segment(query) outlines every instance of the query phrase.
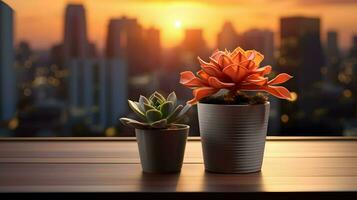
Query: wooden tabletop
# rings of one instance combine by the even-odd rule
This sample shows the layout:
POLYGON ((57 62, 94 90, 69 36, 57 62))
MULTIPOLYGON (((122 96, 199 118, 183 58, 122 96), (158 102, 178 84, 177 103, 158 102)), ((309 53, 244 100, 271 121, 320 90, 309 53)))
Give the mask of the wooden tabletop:
POLYGON ((303 138, 284 139, 268 138, 262 171, 258 173, 244 174, 217 174, 205 172, 202 157, 200 139, 192 139, 187 143, 184 164, 180 174, 148 174, 142 173, 138 154, 137 143, 131 139, 76 139, 8 140, 0 139, 0 192, 332 192, 350 192, 357 191, 357 139, 313 138, 309 139, 303 138))

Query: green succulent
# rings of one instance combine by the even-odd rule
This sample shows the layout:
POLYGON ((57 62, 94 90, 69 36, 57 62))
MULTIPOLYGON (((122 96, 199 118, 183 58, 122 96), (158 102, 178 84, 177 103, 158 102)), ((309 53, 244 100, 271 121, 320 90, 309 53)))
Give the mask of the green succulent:
POLYGON ((128 100, 129 106, 144 122, 140 122, 136 120, 128 118, 120 118, 120 121, 125 125, 136 128, 141 129, 161 129, 170 127, 174 123, 176 123, 182 119, 190 108, 192 106, 188 104, 184 106, 180 105, 177 105, 177 98, 175 92, 170 93, 166 99, 161 93, 155 92, 148 98, 141 95, 138 102, 128 100))

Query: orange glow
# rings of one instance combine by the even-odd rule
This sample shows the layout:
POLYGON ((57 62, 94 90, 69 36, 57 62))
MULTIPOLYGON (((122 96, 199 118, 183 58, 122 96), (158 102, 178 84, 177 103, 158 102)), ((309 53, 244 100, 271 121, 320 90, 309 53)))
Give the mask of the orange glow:
POLYGON ((323 23, 322 27, 322 31, 333 29, 341 33, 340 36, 342 47, 349 47, 351 35, 357 32, 357 27, 355 23, 357 19, 355 12, 357 9, 357 3, 324 3, 322 0, 315 3, 307 3, 301 0, 291 1, 254 0, 250 1, 215 0, 189 0, 185 1, 139 0, 128 1, 102 0, 77 0, 73 1, 63 0, 50 1, 42 0, 21 1, 17 0, 3 0, 7 3, 16 11, 16 17, 15 21, 16 41, 25 40, 30 41, 34 48, 48 48, 54 44, 62 40, 64 10, 67 3, 83 3, 86 9, 89 39, 102 48, 104 46, 108 22, 110 18, 123 16, 124 15, 138 18, 139 23, 145 28, 152 26, 160 28, 163 47, 173 47, 180 43, 183 37, 183 30, 186 28, 202 28, 204 31, 204 36, 206 41, 210 47, 214 47, 216 43, 216 36, 225 21, 230 19, 239 33, 251 28, 267 28, 277 31, 279 27, 279 20, 280 16, 296 15, 317 16, 321 17, 323 23))
POLYGON ((180 29, 182 26, 182 22, 180 20, 176 20, 174 24, 175 28, 180 29))

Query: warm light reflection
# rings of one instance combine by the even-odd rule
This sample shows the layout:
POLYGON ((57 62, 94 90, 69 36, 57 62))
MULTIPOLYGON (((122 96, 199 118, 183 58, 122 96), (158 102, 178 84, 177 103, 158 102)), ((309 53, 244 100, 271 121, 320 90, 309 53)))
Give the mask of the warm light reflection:
POLYGON ((180 29, 182 26, 182 22, 180 20, 176 20, 174 24, 174 25, 176 29, 180 29))

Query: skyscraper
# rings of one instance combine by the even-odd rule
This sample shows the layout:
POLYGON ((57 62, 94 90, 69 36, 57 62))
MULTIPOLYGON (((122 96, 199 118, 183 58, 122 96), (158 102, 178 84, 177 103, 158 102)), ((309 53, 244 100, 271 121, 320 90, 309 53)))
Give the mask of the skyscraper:
POLYGON ((217 45, 218 49, 223 50, 227 49, 228 50, 233 51, 239 44, 239 38, 238 34, 235 29, 232 23, 228 21, 226 22, 225 22, 222 28, 221 32, 218 33, 217 38, 217 45))
POLYGON ((14 55, 15 51, 13 45, 13 10, 6 4, 2 1, 0 1, 0 97, 0 120, 8 120, 14 117, 16 109, 16 87, 15 72, 13 64, 14 64, 14 55))
POLYGON ((89 53, 89 44, 87 36, 87 28, 85 10, 84 6, 79 4, 70 4, 66 6, 65 17, 65 24, 64 31, 63 46, 64 56, 66 60, 73 58, 84 58, 88 57, 89 53))
POLYGON ((106 58, 117 58, 119 57, 127 59, 129 74, 130 76, 139 75, 147 72, 145 64, 145 55, 144 57, 145 50, 145 46, 143 40, 143 31, 142 27, 138 24, 137 19, 133 18, 128 18, 124 16, 120 18, 115 19, 111 19, 109 23, 107 39, 106 46, 106 58))
POLYGON ((278 68, 281 72, 285 72, 295 77, 285 84, 297 99, 293 102, 281 101, 281 120, 284 124, 281 129, 283 134, 288 134, 292 135, 316 131, 316 126, 321 130, 330 129, 330 121, 324 124, 320 121, 324 116, 318 114, 319 110, 326 110, 326 107, 323 107, 326 99, 326 95, 321 88, 324 59, 320 36, 320 18, 298 17, 285 17, 280 19, 280 57, 278 61, 278 68))
POLYGON ((324 62, 323 52, 320 37, 320 18, 298 17, 286 17, 281 19, 280 24, 280 33, 281 41, 279 65, 281 71, 286 72, 296 77, 288 83, 292 91, 297 91, 300 95, 304 95, 305 92, 321 80, 321 67, 323 66, 324 62))
POLYGON ((67 68, 69 72, 68 83, 68 92, 69 96, 68 100, 72 115, 82 115, 87 116, 89 123, 93 120, 94 92, 94 66, 95 62, 91 56, 92 49, 87 37, 87 30, 85 8, 79 4, 70 4, 66 6, 65 17, 65 21, 64 34, 62 48, 64 62, 65 68, 67 68))
POLYGON ((353 58, 357 58, 357 35, 354 35, 352 38, 352 45, 349 53, 349 57, 353 58))
POLYGON ((184 52, 189 52, 195 54, 194 57, 201 56, 203 57, 207 52, 207 46, 203 37, 203 30, 201 29, 186 29, 184 39, 181 45, 182 48, 184 52))
POLYGON ((251 29, 243 33, 242 38, 242 46, 246 49, 254 49, 260 52, 264 55, 264 59, 261 65, 275 65, 274 52, 274 34, 272 31, 268 30, 251 29))
POLYGON ((335 31, 329 31, 327 34, 326 53, 326 58, 327 70, 325 73, 325 77, 327 81, 333 82, 337 80, 337 77, 339 69, 340 61, 341 61, 340 52, 338 44, 338 33, 335 31))
POLYGON ((328 59, 328 64, 330 64, 334 63, 334 61, 338 59, 340 55, 340 51, 338 45, 338 33, 335 31, 328 31, 327 36, 326 52, 326 56, 328 59))
POLYGON ((160 32, 158 29, 154 28, 151 28, 144 30, 144 43, 146 47, 146 61, 147 67, 146 67, 148 71, 153 71, 158 70, 161 66, 161 47, 160 36, 160 32))
POLYGON ((98 61, 96 78, 97 82, 97 94, 95 95, 97 98, 97 104, 99 109, 98 122, 101 128, 104 128, 116 125, 118 122, 118 118, 126 115, 128 110, 127 111, 128 88, 128 72, 126 60, 119 57, 115 58, 110 58, 104 59, 99 62, 98 61))

